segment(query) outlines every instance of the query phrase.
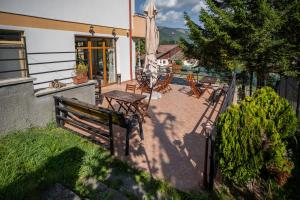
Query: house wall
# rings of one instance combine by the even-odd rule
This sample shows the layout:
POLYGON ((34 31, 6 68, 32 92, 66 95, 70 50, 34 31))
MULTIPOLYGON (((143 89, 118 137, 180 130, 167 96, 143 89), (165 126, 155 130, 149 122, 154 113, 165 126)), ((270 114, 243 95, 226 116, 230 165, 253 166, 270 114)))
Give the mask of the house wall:
MULTIPOLYGON (((27 53, 36 52, 64 52, 68 51, 75 52, 75 35, 84 35, 91 36, 87 33, 68 31, 54 30, 31 28, 24 27, 6 26, 1 26, 0 24, 0 29, 20 30, 24 31, 24 34, 26 38, 27 48, 27 53)), ((117 73, 122 73, 122 81, 130 80, 129 42, 129 38, 126 36, 119 36, 116 43, 117 55, 117 73)), ((33 63, 46 62, 68 60, 76 60, 76 55, 73 53, 69 53, 67 54, 50 54, 32 55, 28 55, 28 63, 33 63)), ((58 63, 35 65, 29 65, 29 72, 32 73, 42 72, 54 70, 66 69, 73 68, 77 64, 73 61, 73 62, 58 63)), ((35 83, 54 80, 55 79, 67 78, 73 76, 73 70, 65 71, 34 75, 30 76, 36 78, 35 83)), ((44 84, 35 85, 35 89, 48 87, 48 83, 44 84)), ((102 34, 96 34, 93 36, 100 36, 107 37, 110 35, 102 34)), ((61 81, 67 83, 72 81, 71 79, 61 81)), ((134 47, 133 50, 134 53, 134 47)))
MULTIPOLYGON (((0 0, 0 29, 18 30, 23 31, 26 38, 27 48, 27 53, 38 52, 58 52, 75 51, 75 35, 83 35, 92 36, 89 32, 90 24, 94 24, 95 36, 106 37, 112 37, 112 31, 115 27, 117 34, 117 40, 116 44, 117 54, 117 73, 122 73, 122 81, 126 81, 130 79, 129 37, 126 36, 129 28, 129 21, 128 0, 88 0, 84 1, 74 0, 53 0, 49 1, 43 0, 28 0, 24 1, 14 0, 0 0)), ((52 61, 71 60, 75 60, 75 53, 68 54, 28 55, 28 63, 34 63, 52 61)), ((75 61, 71 62, 37 65, 29 65, 29 69, 30 73, 34 73, 71 68, 75 66, 75 61)), ((35 75, 30 76, 36 78, 35 83, 43 82, 58 79, 67 78, 73 76, 73 70, 35 75)), ((35 89, 47 87, 48 83, 33 86, 35 89)), ((72 81, 70 78, 61 82, 68 83, 72 81)), ((132 0, 132 8, 134 8, 134 0, 132 0)), ((133 61, 132 69, 136 68, 133 61)), ((133 48, 133 55, 135 55, 135 48, 133 48)))
MULTIPOLYGON (((0 0, 0 11, 20 14, 45 18, 59 20, 91 24, 128 29, 129 25, 129 11, 128 0, 83 0, 38 0, 0 0)), ((132 8, 134 8, 134 0, 132 0, 132 8)))
POLYGON ((157 59, 158 64, 161 66, 166 66, 170 64, 168 59, 157 59))
POLYGON ((145 38, 146 34, 146 17, 137 15, 134 15, 133 18, 133 37, 140 38, 145 38))
POLYGON ((95 104, 95 82, 91 81, 87 83, 79 85, 75 85, 60 89, 56 89, 35 93, 33 89, 33 78, 19 78, 17 79, 13 79, 0 81, 0 109, 1 113, 0 118, 0 135, 5 133, 25 129, 32 127, 38 127, 45 126, 46 124, 55 120, 54 102, 53 95, 71 98, 76 98, 81 101, 91 104, 95 104))

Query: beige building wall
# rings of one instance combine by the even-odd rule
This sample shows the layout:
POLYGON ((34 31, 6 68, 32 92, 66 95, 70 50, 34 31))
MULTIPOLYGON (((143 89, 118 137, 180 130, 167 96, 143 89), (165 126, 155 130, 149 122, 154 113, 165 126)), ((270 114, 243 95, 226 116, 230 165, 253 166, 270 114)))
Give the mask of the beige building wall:
POLYGON ((132 32, 133 37, 141 38, 145 38, 146 32, 146 17, 138 15, 134 15, 133 18, 133 34, 132 32))

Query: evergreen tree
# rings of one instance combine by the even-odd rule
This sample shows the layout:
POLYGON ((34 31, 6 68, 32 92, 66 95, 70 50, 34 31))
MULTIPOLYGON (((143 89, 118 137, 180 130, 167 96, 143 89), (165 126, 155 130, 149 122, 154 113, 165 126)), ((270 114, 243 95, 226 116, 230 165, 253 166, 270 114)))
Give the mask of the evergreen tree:
POLYGON ((273 1, 271 0, 238 0, 224 1, 206 0, 209 10, 202 9, 199 16, 201 25, 196 24, 185 12, 185 18, 189 31, 190 42, 181 38, 181 46, 187 56, 199 59, 202 65, 208 67, 214 67, 227 68, 232 70, 238 66, 243 66, 251 75, 256 72, 258 80, 258 86, 263 86, 265 83, 266 75, 271 72, 283 74, 290 71, 297 72, 296 65, 290 65, 296 62, 291 59, 298 60, 299 52, 299 47, 297 43, 299 39, 298 33, 294 33, 295 27, 290 24, 292 20, 297 29, 299 26, 299 12, 295 9, 299 7, 298 1, 294 0, 292 5, 286 0, 273 1), (292 31, 293 39, 287 37, 292 31))

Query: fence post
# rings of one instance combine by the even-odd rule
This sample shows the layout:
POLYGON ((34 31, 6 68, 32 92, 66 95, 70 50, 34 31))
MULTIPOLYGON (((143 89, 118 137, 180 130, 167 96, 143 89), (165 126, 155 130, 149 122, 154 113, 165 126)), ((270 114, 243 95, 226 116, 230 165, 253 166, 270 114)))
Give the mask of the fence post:
POLYGON ((215 172, 216 174, 215 169, 216 171, 215 162, 215 135, 216 129, 214 126, 213 130, 210 135, 211 146, 210 157, 210 168, 209 175, 208 188, 211 192, 213 190, 214 182, 215 172))
POLYGON ((208 122, 207 124, 206 122, 205 129, 205 155, 204 153, 205 157, 204 163, 203 178, 203 185, 206 187, 208 187, 208 168, 207 170, 208 162, 208 158, 209 156, 208 151, 210 136, 212 133, 212 124, 208 122))

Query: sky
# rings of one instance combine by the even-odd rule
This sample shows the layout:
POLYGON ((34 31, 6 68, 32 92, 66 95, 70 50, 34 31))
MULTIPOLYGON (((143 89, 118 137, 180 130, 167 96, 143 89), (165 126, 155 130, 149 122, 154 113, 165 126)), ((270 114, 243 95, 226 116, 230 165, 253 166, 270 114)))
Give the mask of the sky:
MULTIPOLYGON (((195 22, 199 23, 199 13, 201 9, 202 8, 206 8, 205 3, 204 5, 203 0, 155 0, 156 2, 156 6, 159 12, 157 18, 157 24, 158 26, 162 26, 176 28, 186 28, 183 16, 183 12, 187 12, 195 22)), ((144 13, 144 9, 145 5, 149 0, 135 0, 136 12, 140 13, 144 13)))

